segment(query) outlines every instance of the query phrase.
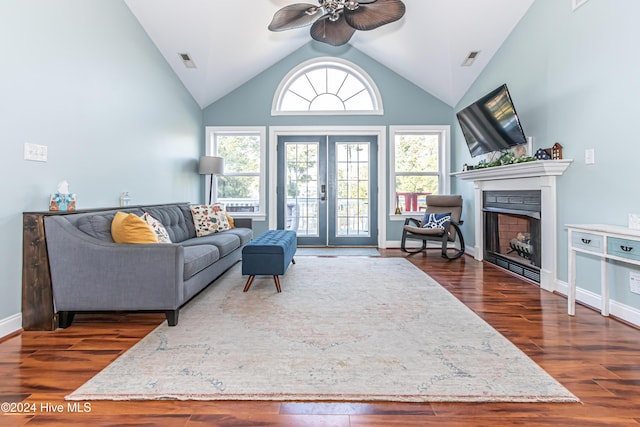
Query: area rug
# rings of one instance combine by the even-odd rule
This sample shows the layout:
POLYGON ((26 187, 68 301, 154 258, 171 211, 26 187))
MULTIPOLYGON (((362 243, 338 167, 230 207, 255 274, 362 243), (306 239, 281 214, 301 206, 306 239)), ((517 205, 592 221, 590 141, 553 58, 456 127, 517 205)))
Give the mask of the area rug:
POLYGON ((182 309, 177 327, 162 325, 69 396, 68 400, 128 400, 167 399, 190 400, 287 400, 372 401, 575 402, 579 400, 511 343, 427 275, 403 258, 300 257, 281 279, 282 293, 276 293, 273 277, 257 277, 248 293, 242 292, 245 281, 239 263, 182 309))
POLYGON ((364 247, 298 247, 296 251, 296 256, 380 256, 380 254, 376 248, 364 247))

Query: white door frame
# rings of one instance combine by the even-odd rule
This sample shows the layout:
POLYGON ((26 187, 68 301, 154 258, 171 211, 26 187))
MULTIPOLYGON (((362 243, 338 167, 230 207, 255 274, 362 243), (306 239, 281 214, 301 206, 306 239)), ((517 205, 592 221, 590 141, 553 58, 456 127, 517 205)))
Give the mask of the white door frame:
POLYGON ((386 243, 387 169, 386 161, 387 131, 387 126, 269 126, 268 150, 269 160, 269 180, 272 191, 268 191, 269 209, 269 229, 275 229, 277 225, 277 191, 275 191, 275 183, 277 183, 277 142, 279 136, 314 135, 325 135, 329 136, 342 135, 367 135, 376 136, 378 140, 378 225, 378 248, 386 248, 386 243))

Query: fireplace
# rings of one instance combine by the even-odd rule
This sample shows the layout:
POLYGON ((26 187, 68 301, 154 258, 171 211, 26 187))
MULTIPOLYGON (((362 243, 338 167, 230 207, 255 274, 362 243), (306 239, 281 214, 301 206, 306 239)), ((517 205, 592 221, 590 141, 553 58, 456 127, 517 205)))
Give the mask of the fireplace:
MULTIPOLYGON (((472 181, 474 185, 474 216, 473 220, 475 237, 474 256, 477 261, 488 260, 493 257, 501 263, 505 262, 509 271, 520 268, 524 271, 522 277, 528 277, 539 284, 542 289, 552 291, 556 290, 557 270, 557 225, 556 177, 561 176, 573 160, 540 160, 530 162, 459 172, 451 174, 464 181, 472 181), (494 249, 485 240, 495 240, 493 230, 488 236, 486 228, 493 223, 493 227, 500 227, 503 216, 518 220, 518 227, 525 223, 530 227, 528 233, 540 236, 537 241, 529 242, 529 246, 518 245, 522 254, 518 254, 518 250, 503 249, 503 245, 509 245, 514 237, 498 240, 500 251, 494 249), (497 206, 485 206, 485 199, 491 197, 491 193, 506 194, 501 192, 522 192, 539 195, 536 210, 528 197, 524 197, 526 202, 517 207, 511 206, 502 206, 502 199, 496 199, 497 206)), ((527 231, 516 231, 516 238, 518 233, 527 233, 527 231)))
POLYGON ((514 191, 484 191, 483 196, 483 208, 484 224, 485 260, 508 270, 527 279, 540 283, 541 252, 541 195, 539 190, 516 190, 514 191))

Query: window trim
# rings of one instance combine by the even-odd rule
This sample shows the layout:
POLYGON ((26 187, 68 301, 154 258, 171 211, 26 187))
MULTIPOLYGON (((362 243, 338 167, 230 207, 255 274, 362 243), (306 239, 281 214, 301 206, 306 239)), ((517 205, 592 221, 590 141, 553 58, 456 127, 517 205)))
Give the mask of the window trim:
POLYGON ((271 112, 271 116, 290 116, 303 115, 308 116, 321 115, 325 116, 330 115, 383 115, 384 111, 382 99, 381 95, 374 81, 365 70, 355 64, 342 58, 328 57, 318 57, 306 61, 300 64, 287 73, 280 82, 274 94, 271 112), (281 105, 283 98, 291 84, 306 73, 323 66, 339 68, 350 74, 362 82, 372 99, 374 104, 374 109, 370 110, 330 110, 308 111, 285 111, 281 110, 281 105))
MULTIPOLYGON (((266 188, 267 148, 266 127, 262 126, 207 126, 205 129, 206 136, 205 141, 205 156, 216 156, 216 135, 257 135, 260 139, 260 170, 258 174, 238 174, 238 176, 259 176, 260 185, 259 194, 259 212, 244 212, 237 216, 250 217, 257 221, 266 221, 266 188)), ((209 180, 205 180, 205 200, 208 195, 210 182, 209 180)), ((214 185, 213 199, 217 200, 217 180, 214 185)), ((228 176, 234 176, 237 174, 228 174, 228 176)))
POLYGON ((427 125, 405 126, 393 125, 389 127, 389 180, 388 184, 389 204, 389 218, 393 221, 403 221, 408 217, 414 217, 418 214, 414 212, 404 212, 399 215, 395 214, 396 201, 394 196, 396 192, 395 184, 396 180, 395 161, 395 146, 396 136, 402 134, 437 134, 439 137, 439 170, 437 174, 429 173, 424 174, 430 176, 437 175, 439 178, 439 194, 450 194, 450 133, 450 125, 427 125))

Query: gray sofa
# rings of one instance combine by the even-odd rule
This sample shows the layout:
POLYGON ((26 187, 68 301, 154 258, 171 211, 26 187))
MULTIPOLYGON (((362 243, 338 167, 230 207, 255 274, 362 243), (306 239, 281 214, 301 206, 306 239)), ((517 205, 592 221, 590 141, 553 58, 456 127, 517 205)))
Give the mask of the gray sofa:
POLYGON ((197 238, 189 205, 184 203, 142 206, 101 211, 51 216, 44 218, 53 294, 54 306, 60 328, 69 326, 76 312, 117 311, 160 311, 165 313, 169 326, 177 325, 180 307, 241 259, 242 249, 253 237, 251 219, 235 218, 236 228, 197 238), (131 212, 141 216, 146 211, 164 225, 173 243, 161 244, 119 244, 114 242, 111 236, 111 222, 117 211, 131 212))

